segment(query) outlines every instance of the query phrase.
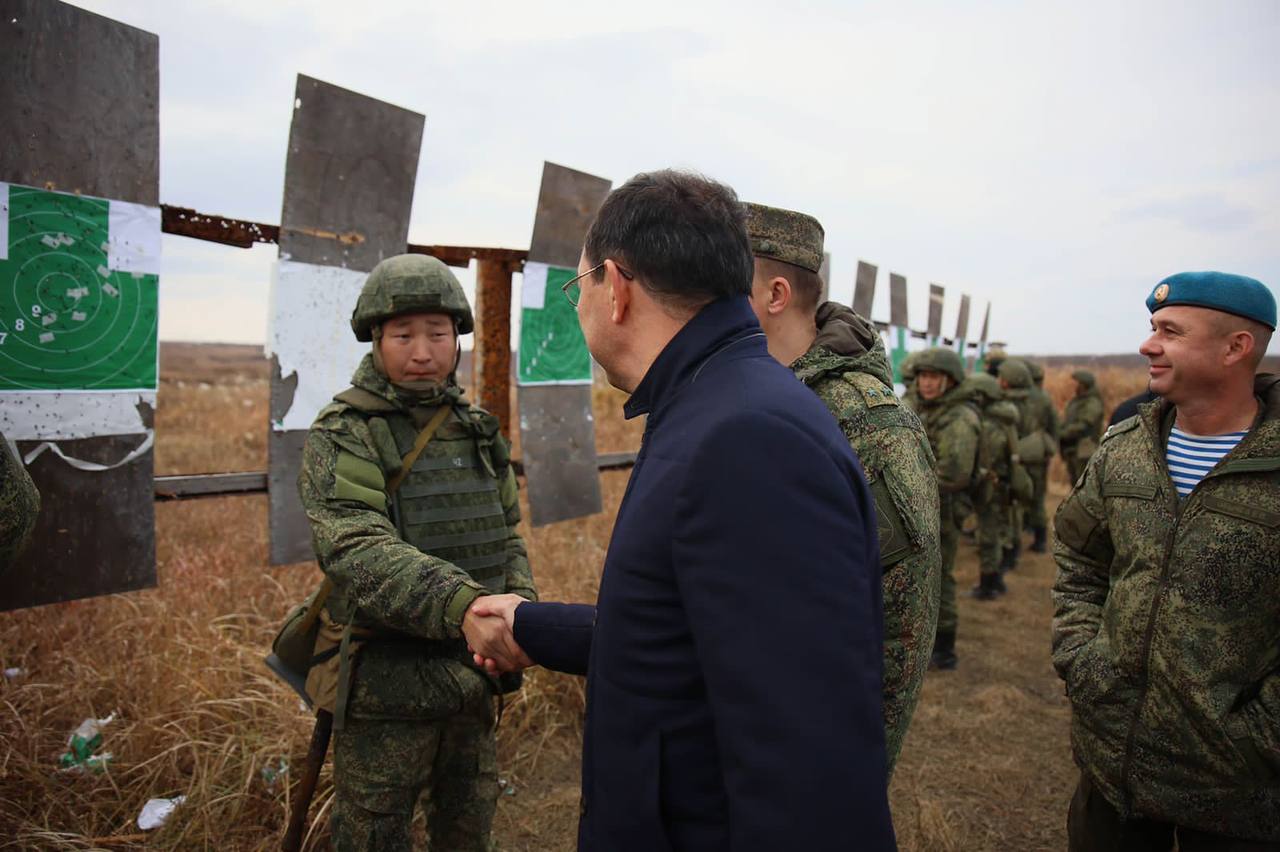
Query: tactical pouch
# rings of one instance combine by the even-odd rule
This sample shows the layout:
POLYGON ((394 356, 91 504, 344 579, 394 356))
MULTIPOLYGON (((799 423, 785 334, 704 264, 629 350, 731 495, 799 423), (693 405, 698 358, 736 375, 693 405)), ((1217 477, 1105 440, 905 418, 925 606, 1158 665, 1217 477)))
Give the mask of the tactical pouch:
POLYGON ((1022 462, 1028 464, 1039 464, 1044 462, 1046 458, 1046 434, 1038 430, 1023 437, 1017 441, 1017 454, 1022 462))
POLYGON ((307 679, 321 625, 319 617, 324 604, 332 588, 332 582, 326 578, 320 587, 302 603, 290 612, 272 643, 272 653, 266 663, 292 686, 311 705, 311 699, 301 684, 307 679))
POLYGON ((1022 464, 1013 464, 1012 470, 1010 490, 1016 502, 1023 504, 1030 504, 1034 494, 1034 483, 1026 469, 1022 464))

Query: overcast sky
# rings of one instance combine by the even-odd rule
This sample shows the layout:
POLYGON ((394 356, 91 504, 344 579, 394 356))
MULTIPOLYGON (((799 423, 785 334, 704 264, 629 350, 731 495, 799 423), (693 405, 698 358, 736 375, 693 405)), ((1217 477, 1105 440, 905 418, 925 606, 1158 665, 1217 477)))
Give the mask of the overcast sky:
MULTIPOLYGON (((247 219, 278 223, 296 73, 310 75, 427 115, 409 236, 410 242, 527 247, 544 159, 621 181, 639 171, 668 166, 690 167, 733 185, 743 199, 812 212, 826 227, 834 299, 849 302, 858 258, 881 266, 874 318, 887 319, 889 269, 908 277, 912 325, 923 327, 930 281, 948 288, 944 332, 953 333, 959 292, 974 297, 973 338, 987 300, 992 303, 992 334, 1020 351, 1046 353, 1134 351, 1148 328, 1144 297, 1161 277, 1185 269, 1220 269, 1255 276, 1280 292, 1280 7, 1279 2, 828 2, 464 3, 289 0, 80 0, 79 5, 161 36, 161 201, 247 219)), ((160 332, 166 340, 264 341, 273 245, 248 251, 165 237, 160 332)))

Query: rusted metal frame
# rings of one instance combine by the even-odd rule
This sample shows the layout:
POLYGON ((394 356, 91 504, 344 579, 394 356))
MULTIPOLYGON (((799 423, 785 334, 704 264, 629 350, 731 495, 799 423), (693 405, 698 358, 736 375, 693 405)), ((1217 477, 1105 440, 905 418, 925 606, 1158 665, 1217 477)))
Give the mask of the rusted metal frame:
POLYGON ((476 286, 477 330, 473 355, 474 362, 479 364, 479 382, 477 400, 479 406, 494 415, 500 421, 502 433, 509 439, 511 432, 511 343, 510 310, 512 290, 512 276, 519 266, 517 260, 480 259, 477 265, 476 286))
MULTIPOLYGON (((256 244, 279 244, 280 226, 204 213, 190 208, 161 204, 162 232, 240 248, 249 248, 256 244)), ((523 263, 528 254, 526 250, 482 247, 407 244, 407 252, 435 256, 450 266, 466 267, 474 260, 516 265, 523 263)), ((363 242, 363 236, 355 233, 337 233, 309 231, 308 236, 326 237, 347 244, 363 242)))
MULTIPOLYGON (((155 502, 161 502, 179 500, 267 493, 267 471, 251 471, 235 473, 157 476, 154 480, 155 502)), ((637 452, 600 453, 597 457, 597 466, 600 471, 627 469, 635 465, 637 452)), ((520 476, 524 475, 522 460, 513 459, 511 463, 513 470, 520 476)))

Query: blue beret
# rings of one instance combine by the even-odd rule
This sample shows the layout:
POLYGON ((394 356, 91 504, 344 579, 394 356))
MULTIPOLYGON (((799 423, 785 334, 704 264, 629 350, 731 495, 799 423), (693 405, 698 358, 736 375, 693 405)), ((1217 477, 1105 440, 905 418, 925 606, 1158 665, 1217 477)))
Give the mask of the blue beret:
POLYGON ((1276 300, 1268 288, 1258 280, 1240 275, 1212 271, 1179 273, 1166 278, 1156 286, 1145 302, 1149 310, 1153 314, 1161 308, 1176 305, 1190 305, 1222 311, 1257 321, 1275 330, 1277 323, 1277 311, 1276 300))

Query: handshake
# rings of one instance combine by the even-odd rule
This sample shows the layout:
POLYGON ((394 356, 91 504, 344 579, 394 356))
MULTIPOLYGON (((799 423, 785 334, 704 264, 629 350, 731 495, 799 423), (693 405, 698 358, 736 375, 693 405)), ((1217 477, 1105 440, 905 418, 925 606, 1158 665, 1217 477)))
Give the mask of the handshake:
POLYGON ((461 628, 476 665, 493 674, 519 671, 534 665, 533 661, 527 656, 514 639, 514 622, 516 609, 526 599, 514 594, 483 595, 475 599, 464 615, 461 628))

